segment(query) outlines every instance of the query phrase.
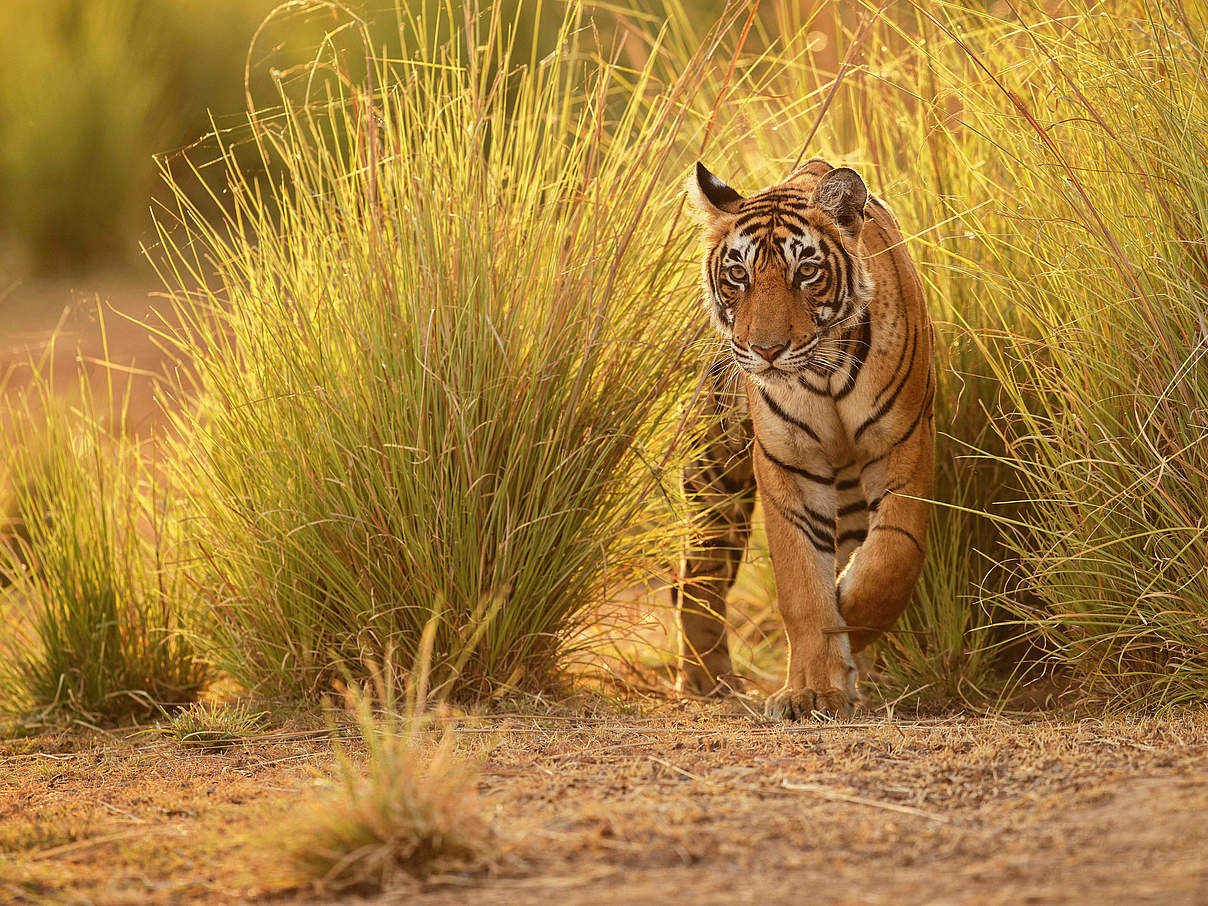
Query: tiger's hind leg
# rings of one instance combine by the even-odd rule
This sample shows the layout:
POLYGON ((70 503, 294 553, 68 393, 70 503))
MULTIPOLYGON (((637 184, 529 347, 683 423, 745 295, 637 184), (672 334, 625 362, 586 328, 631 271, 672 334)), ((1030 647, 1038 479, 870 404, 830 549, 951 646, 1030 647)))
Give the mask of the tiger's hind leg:
POLYGON ((721 682, 732 670, 727 637, 726 599, 746 550, 756 493, 750 445, 751 435, 744 391, 722 385, 725 361, 710 368, 711 381, 704 394, 703 414, 710 418, 703 453, 684 469, 684 487, 692 522, 676 588, 672 589, 679 627, 678 691, 701 696, 716 694, 725 689, 721 682))

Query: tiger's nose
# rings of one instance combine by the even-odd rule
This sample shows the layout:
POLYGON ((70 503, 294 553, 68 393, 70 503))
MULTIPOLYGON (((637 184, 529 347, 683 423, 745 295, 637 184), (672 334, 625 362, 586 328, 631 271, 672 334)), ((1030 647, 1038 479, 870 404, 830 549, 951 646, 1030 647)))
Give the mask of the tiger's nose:
POLYGON ((785 349, 785 344, 780 344, 772 346, 758 346, 752 344, 750 348, 767 361, 771 363, 781 351, 785 349))

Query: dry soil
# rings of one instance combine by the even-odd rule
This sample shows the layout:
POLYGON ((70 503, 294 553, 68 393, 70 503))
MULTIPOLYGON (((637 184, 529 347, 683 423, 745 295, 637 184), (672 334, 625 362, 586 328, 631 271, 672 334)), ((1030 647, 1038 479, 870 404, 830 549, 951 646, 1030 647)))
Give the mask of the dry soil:
MULTIPOLYGON (((868 719, 852 724, 771 725, 715 707, 669 703, 647 716, 477 718, 459 729, 459 746, 482 763, 480 787, 493 842, 481 863, 461 873, 407 883, 370 902, 435 904, 800 903, 827 904, 1208 903, 1208 712, 1160 720, 985 719, 959 715, 933 720, 868 719)), ((0 899, 15 902, 141 903, 350 902, 314 892, 282 856, 302 803, 313 800, 335 764, 330 745, 310 735, 280 731, 225 751, 200 754, 158 734, 59 734, 9 742, 0 761, 0 899)))

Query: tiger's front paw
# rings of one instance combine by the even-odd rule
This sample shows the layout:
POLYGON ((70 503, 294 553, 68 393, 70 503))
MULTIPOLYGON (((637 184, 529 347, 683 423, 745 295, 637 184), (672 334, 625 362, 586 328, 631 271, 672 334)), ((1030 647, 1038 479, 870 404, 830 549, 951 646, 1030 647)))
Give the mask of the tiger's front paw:
POLYGON ((765 703, 765 717, 776 720, 845 720, 852 717, 858 700, 853 694, 837 689, 818 691, 810 689, 795 689, 785 686, 768 697, 765 703))

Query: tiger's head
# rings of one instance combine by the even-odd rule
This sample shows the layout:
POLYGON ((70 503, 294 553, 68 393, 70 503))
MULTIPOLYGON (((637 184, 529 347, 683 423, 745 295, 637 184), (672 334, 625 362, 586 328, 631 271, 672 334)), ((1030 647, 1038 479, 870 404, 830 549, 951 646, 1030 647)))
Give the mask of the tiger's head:
POLYGON ((860 255, 860 238, 868 192, 860 175, 848 168, 831 169, 812 185, 789 181, 745 198, 699 163, 688 191, 705 225, 703 271, 706 305, 716 326, 729 341, 735 361, 760 382, 790 377, 806 369, 829 374, 841 364, 840 336, 858 320, 872 294, 872 281, 860 255))

